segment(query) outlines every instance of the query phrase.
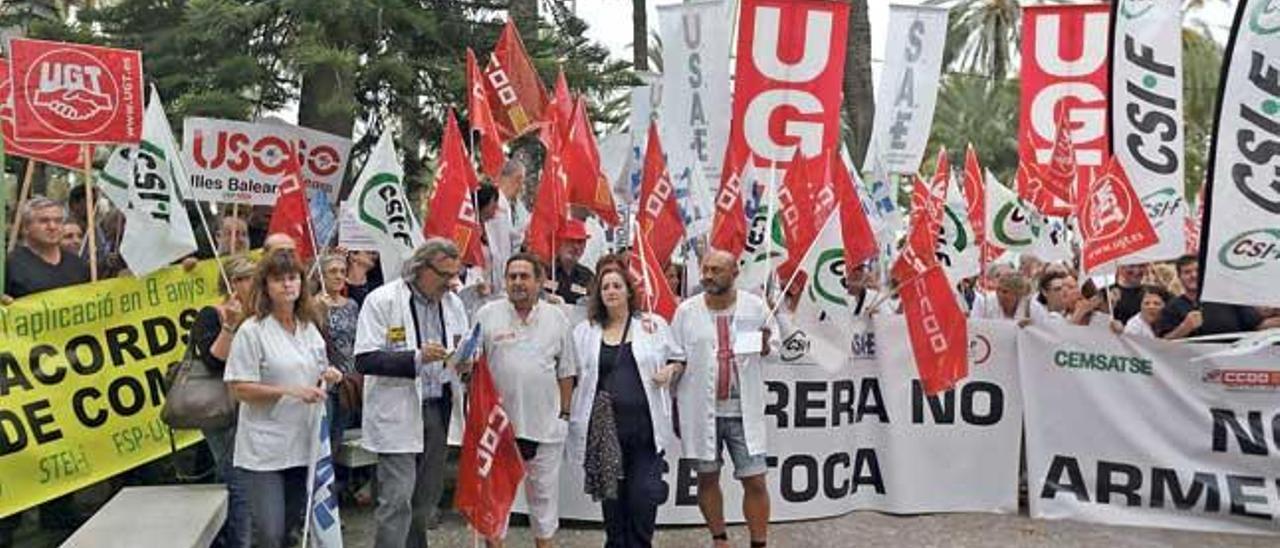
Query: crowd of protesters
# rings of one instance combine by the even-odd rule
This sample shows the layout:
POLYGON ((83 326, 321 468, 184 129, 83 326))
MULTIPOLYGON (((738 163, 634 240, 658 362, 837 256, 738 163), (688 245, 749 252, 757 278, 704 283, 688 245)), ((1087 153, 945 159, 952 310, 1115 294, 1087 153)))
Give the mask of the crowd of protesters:
MULTIPOLYGON (((681 302, 670 322, 644 308, 625 253, 609 254, 600 223, 578 210, 561 230, 556 255, 549 263, 520 250, 529 213, 524 204, 525 166, 515 159, 474 195, 485 230, 485 267, 462 264, 456 245, 445 239, 429 239, 394 273, 383 274, 376 252, 328 247, 304 265, 287 236, 267 233, 262 209, 216 216, 211 239, 182 267, 190 269, 198 258, 221 257, 220 301, 199 311, 190 336, 194 356, 224 378, 239 405, 238 418, 230 427, 203 430, 216 481, 227 485, 230 503, 218 545, 280 547, 297 540, 304 513, 311 405, 327 405, 335 453, 348 429, 359 428, 362 446, 378 456, 372 479, 339 469, 339 491, 375 506, 375 547, 425 547, 428 533, 440 522, 449 439, 458 439, 470 364, 449 358, 476 327, 525 466, 524 493, 537 546, 550 546, 559 525, 558 499, 562 465, 580 468, 587 492, 601 502, 608 546, 652 546, 658 505, 665 495, 661 475, 665 454, 696 460, 698 502, 714 545, 727 546, 720 473, 727 452, 741 487, 751 546, 766 546, 769 522, 762 362, 783 334, 773 319, 773 300, 737 288, 738 258, 714 249, 702 254, 698 273, 673 260, 663 275, 681 302)), ((1191 255, 1172 262, 1120 266, 1108 285, 1077 277, 1078 266, 1021 254, 1014 263, 998 262, 957 286, 956 297, 972 317, 1030 324, 1097 325, 1128 336, 1176 339, 1280 327, 1280 310, 1198 302, 1198 260, 1191 255)), ((38 196, 25 201, 17 213, 21 239, 9 254, 3 302, 90 281, 86 234, 93 232, 101 276, 129 275, 118 255, 119 215, 100 215, 101 226, 87 226, 83 191, 65 203, 38 196)), ((877 279, 875 264, 847 267, 845 280, 851 317, 897 312, 892 290, 877 279)), ((40 506, 42 527, 71 529, 83 520, 66 496, 40 506)), ((0 547, 10 546, 20 515, 0 520, 0 547)), ((798 285, 782 290, 779 315, 793 309, 801 293, 798 285)), ((487 541, 500 547, 501 535, 487 541)))

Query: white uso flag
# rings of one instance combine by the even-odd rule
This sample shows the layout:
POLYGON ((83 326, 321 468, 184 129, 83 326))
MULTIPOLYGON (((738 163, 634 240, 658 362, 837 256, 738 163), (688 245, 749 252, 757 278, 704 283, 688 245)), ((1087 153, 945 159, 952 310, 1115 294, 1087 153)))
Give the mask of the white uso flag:
POLYGON ((135 276, 144 276, 194 252, 197 247, 193 230, 186 212, 183 194, 187 177, 176 142, 164 112, 158 92, 153 88, 143 121, 142 140, 132 155, 132 166, 128 173, 128 206, 125 211, 126 223, 120 252, 125 262, 135 276))
POLYGON ((849 309, 844 274, 846 268, 841 230, 840 216, 837 211, 832 213, 804 257, 801 267, 808 276, 806 285, 795 310, 792 333, 785 334, 783 359, 798 359, 807 353, 810 362, 815 362, 832 371, 838 370, 843 367, 850 352, 852 330, 848 328, 853 315, 849 309))
POLYGON ((390 131, 384 131, 371 154, 350 195, 350 206, 359 225, 377 242, 384 279, 391 280, 399 277, 401 265, 423 241, 421 225, 414 215, 412 207, 405 194, 403 183, 403 170, 395 153, 390 131))
POLYGON ((998 181, 989 170, 985 174, 986 208, 986 240, 994 245, 1012 251, 1020 251, 1031 247, 1036 241, 1042 228, 1040 214, 1024 202, 1012 191, 998 181))
POLYGON ((1159 239, 1157 244, 1122 258, 1122 264, 1176 259, 1185 252, 1184 220, 1187 208, 1183 195, 1185 156, 1182 100, 1183 72, 1181 41, 1182 25, 1181 3, 1172 1, 1118 0, 1113 3, 1113 21, 1110 110, 1113 153, 1123 167, 1151 220, 1159 239))

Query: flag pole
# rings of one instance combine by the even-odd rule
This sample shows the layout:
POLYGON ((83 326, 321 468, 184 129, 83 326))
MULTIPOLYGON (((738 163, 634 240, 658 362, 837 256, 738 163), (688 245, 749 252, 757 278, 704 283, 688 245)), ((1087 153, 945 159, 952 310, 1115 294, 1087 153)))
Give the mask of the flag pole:
POLYGON ((219 273, 223 281, 229 292, 232 291, 232 285, 228 275, 223 264, 216 240, 212 233, 206 216, 204 210, 199 201, 196 201, 196 210, 202 226, 210 243, 210 247, 214 256, 219 273))
POLYGON ((35 161, 27 157, 21 187, 15 207, 15 218, 11 229, 10 230, 7 251, 11 251, 15 249, 17 243, 21 221, 20 209, 28 200, 30 196, 31 186, 34 173, 35 161))
POLYGON ((772 235, 773 220, 778 212, 773 207, 776 200, 776 160, 772 160, 770 166, 770 179, 769 184, 762 195, 763 206, 768 207, 764 232, 766 243, 765 261, 767 266, 767 272, 764 290, 764 296, 769 296, 775 275, 775 270, 773 264, 773 257, 774 247, 772 235))
POLYGON ((83 170, 87 218, 85 231, 88 239, 91 281, 94 282, 98 281, 97 247, 96 228, 96 197, 93 191, 92 174, 92 147, 84 146, 83 151, 83 170))
MULTIPOLYGON (((766 322, 775 317, 777 309, 785 300, 787 292, 803 269, 799 266, 796 266, 791 274, 788 280, 782 289, 781 296, 771 307, 766 317, 766 322)), ((801 265, 806 264, 810 254, 814 252, 814 248, 818 246, 816 238, 810 245, 798 265, 801 265)), ((830 215, 839 215, 838 210, 834 210, 830 215)), ((772 268, 770 274, 770 279, 773 277, 772 268)))
MULTIPOLYGON (((324 274, 321 267, 321 250, 317 236, 312 221, 312 214, 310 210, 310 200, 307 200, 307 205, 306 220, 309 233, 310 231, 313 248, 312 262, 313 261, 312 269, 318 272, 319 285, 323 294, 327 295, 327 288, 324 279, 324 274)), ((304 197, 306 196, 304 187, 304 197)))

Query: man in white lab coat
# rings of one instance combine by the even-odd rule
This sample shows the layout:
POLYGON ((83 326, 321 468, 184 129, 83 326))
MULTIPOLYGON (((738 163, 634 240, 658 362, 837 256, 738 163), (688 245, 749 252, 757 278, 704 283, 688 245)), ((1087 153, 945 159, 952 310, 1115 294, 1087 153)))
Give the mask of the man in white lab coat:
POLYGON ((744 486, 743 513, 747 520, 752 547, 765 546, 770 507, 765 477, 767 471, 764 416, 765 398, 762 356, 769 353, 770 334, 776 330, 765 302, 755 295, 734 289, 739 267, 735 256, 713 249, 704 259, 701 266, 701 282, 704 292, 687 300, 678 308, 671 325, 672 338, 677 349, 672 361, 656 375, 655 382, 664 383, 674 379, 683 456, 697 461, 699 507, 718 548, 728 547, 720 481, 723 450, 726 446, 734 465, 734 476, 744 486))

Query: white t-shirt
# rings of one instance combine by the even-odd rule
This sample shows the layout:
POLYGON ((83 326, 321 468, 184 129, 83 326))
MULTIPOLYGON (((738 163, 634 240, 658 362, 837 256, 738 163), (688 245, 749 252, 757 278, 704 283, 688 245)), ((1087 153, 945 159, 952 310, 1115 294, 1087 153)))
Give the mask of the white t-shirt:
POLYGON ((1124 334, 1150 338, 1157 338, 1152 328, 1141 316, 1141 314, 1136 314, 1129 319, 1126 323, 1123 330, 1124 334))
POLYGON ((516 437, 543 443, 564 442, 567 432, 567 422, 559 418, 561 407, 558 381, 579 374, 572 336, 572 327, 565 315, 556 307, 543 302, 536 302, 526 320, 522 320, 508 299, 487 302, 476 314, 475 320, 481 327, 483 348, 505 411, 514 425, 516 437))
MULTIPOLYGON (((224 380, 250 382, 276 386, 315 386, 328 363, 323 338, 314 324, 300 322, 295 332, 290 334, 272 315, 262 319, 250 318, 242 323, 233 340, 224 375, 224 380)), ((240 403, 233 461, 234 466, 255 471, 271 471, 308 465, 310 457, 311 426, 312 414, 324 403, 309 404, 290 396, 283 396, 271 403, 240 403)))

